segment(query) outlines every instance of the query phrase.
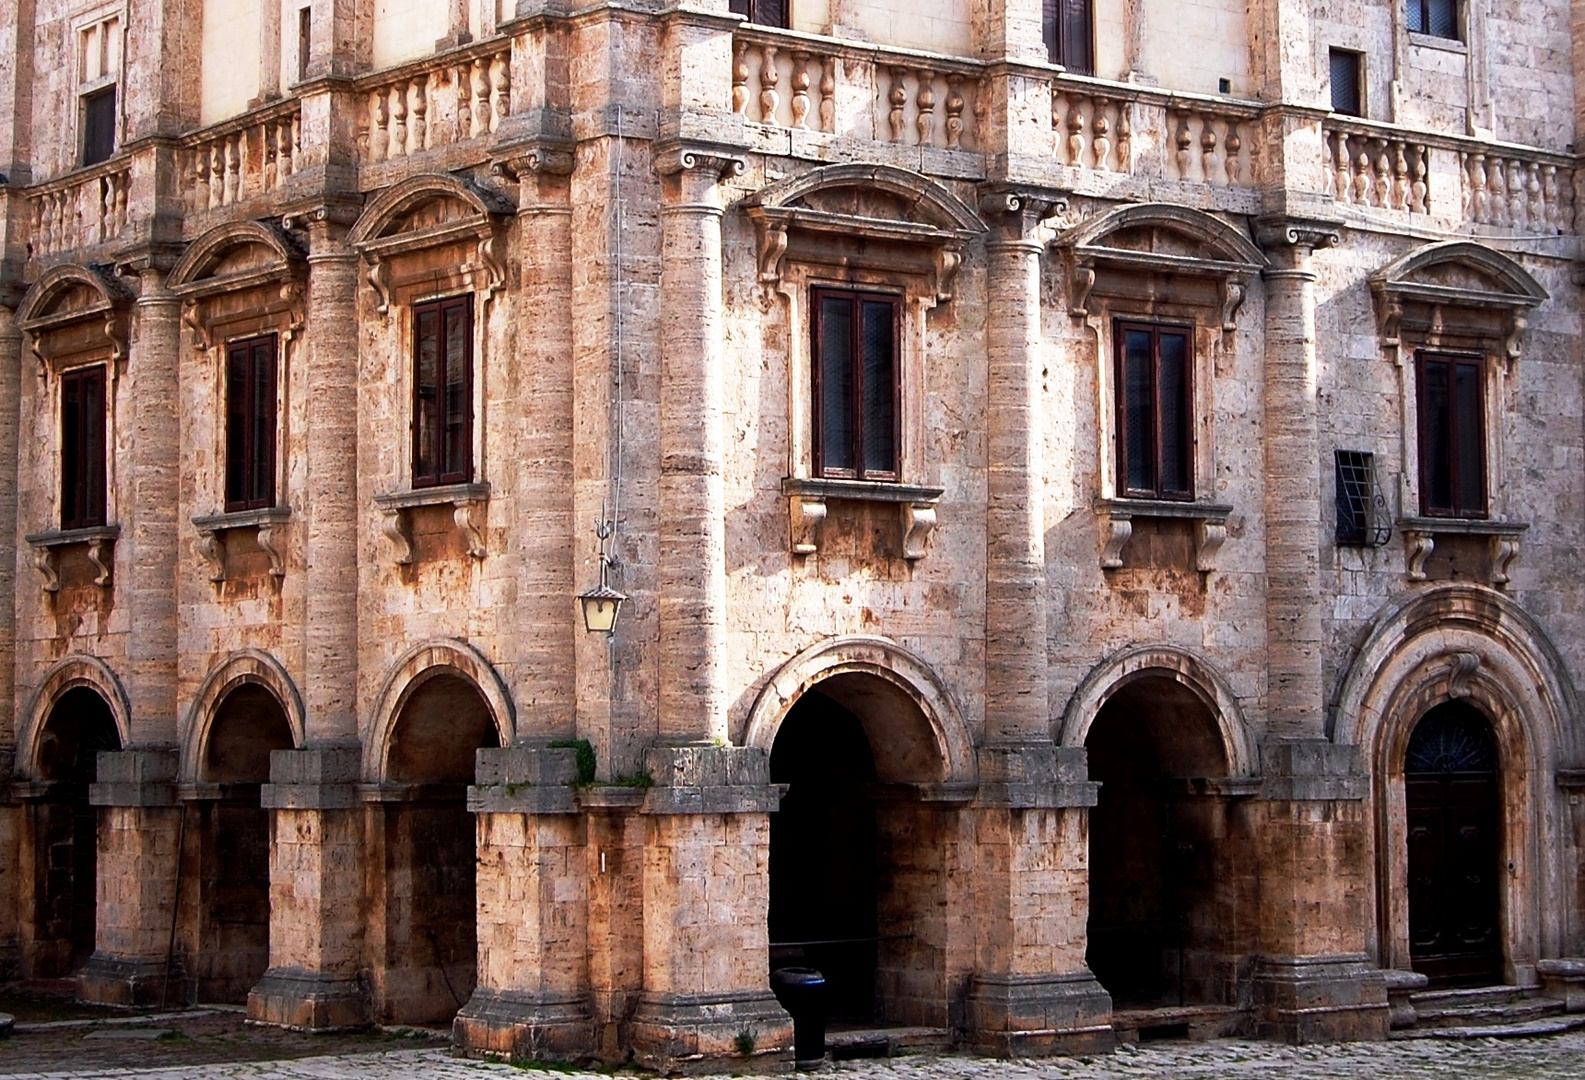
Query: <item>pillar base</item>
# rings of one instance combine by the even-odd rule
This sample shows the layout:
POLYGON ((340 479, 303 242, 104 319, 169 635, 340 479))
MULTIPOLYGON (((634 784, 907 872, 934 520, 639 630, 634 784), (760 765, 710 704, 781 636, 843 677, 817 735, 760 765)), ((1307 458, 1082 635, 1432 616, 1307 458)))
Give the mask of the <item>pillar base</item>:
POLYGON ((186 989, 180 964, 171 965, 168 991, 166 987, 166 961, 162 958, 121 958, 96 951, 75 975, 77 998, 82 1001, 103 1004, 140 1007, 159 1006, 163 1001, 178 1006, 186 1003, 186 989))
POLYGON ((1389 1007, 1385 977, 1365 955, 1310 957, 1266 957, 1259 959, 1252 982, 1256 1034, 1262 1038, 1276 1039, 1295 1044, 1386 1039, 1389 1028, 1389 1007))
POLYGON ((594 1056, 594 1026, 585 999, 478 987, 453 1021, 453 1045, 457 1051, 468 1057, 500 1059, 512 1062, 555 1060, 584 1060, 594 1056))
POLYGON ((1535 965, 1545 995, 1564 1002, 1566 1012, 1573 1013, 1585 1012, 1585 959, 1575 958, 1543 959, 1535 965))
POLYGON ((356 979, 339 977, 292 968, 271 968, 248 994, 247 1016, 250 1021, 305 1031, 324 1032, 363 1028, 370 1024, 370 1002, 366 987, 356 979))
POLYGON ((645 994, 638 1004, 631 1027, 631 1047, 638 1066, 663 1074, 727 1072, 786 1072, 793 1066, 793 1025, 790 1017, 768 990, 750 995, 674 994, 645 994))
POLYGON ((966 1043, 974 1052, 1001 1057, 1031 1057, 1058 1054, 1090 1054, 1111 1052, 1115 1047, 1115 1036, 1111 1025, 1112 1001, 1109 994, 1088 970, 1060 975, 976 975, 968 998, 966 1043))

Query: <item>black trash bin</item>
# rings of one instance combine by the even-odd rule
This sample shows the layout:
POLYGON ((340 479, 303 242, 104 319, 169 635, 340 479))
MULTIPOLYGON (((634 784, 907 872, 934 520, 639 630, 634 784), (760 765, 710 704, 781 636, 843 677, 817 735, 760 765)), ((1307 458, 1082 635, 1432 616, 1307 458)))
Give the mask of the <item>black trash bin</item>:
POLYGON ((778 1000, 793 1018, 795 1039, 795 1064, 800 1069, 817 1067, 823 1060, 825 1047, 826 1001, 826 982, 822 973, 812 968, 788 967, 773 971, 771 977, 772 988, 778 1000))

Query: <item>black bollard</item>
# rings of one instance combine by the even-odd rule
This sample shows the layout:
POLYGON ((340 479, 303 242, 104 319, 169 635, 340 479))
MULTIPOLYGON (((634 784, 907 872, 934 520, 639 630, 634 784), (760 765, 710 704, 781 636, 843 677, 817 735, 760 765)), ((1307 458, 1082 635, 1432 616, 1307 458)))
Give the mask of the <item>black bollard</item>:
POLYGON ((826 1014, 825 979, 821 972, 810 968, 788 967, 772 972, 771 981, 773 990, 778 1000, 794 1020, 795 1064, 798 1069, 817 1068, 824 1059, 826 1014))

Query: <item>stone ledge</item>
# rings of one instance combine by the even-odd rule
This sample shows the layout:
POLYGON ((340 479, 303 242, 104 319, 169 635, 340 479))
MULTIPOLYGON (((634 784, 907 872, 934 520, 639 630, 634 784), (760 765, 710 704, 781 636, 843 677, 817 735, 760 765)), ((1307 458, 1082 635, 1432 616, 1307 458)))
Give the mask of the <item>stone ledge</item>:
POLYGON ((96 806, 135 807, 172 807, 178 804, 176 785, 178 756, 175 748, 145 748, 117 751, 100 751, 97 760, 97 781, 89 786, 89 803, 96 806))
POLYGON ((1087 754, 1084 748, 1037 744, 1026 746, 984 746, 976 753, 980 780, 976 802, 983 807, 1018 809, 1092 807, 1097 804, 1099 784, 1088 781, 1087 754))
POLYGON ((1100 522, 1103 539, 1100 564, 1103 569, 1119 569, 1123 567, 1122 551, 1133 534, 1132 520, 1138 517, 1192 520, 1196 527, 1196 570, 1208 573, 1216 568, 1216 558, 1227 537, 1227 521, 1233 510, 1231 505, 1169 500, 1112 498, 1096 500, 1095 506, 1100 522))
POLYGON ((782 480, 782 494, 789 499, 790 550, 798 556, 817 553, 829 500, 897 504, 903 557, 911 561, 924 557, 937 520, 937 506, 944 492, 942 488, 887 482, 797 477, 787 477, 782 480))
POLYGON ((297 750, 275 750, 271 752, 270 782, 261 788, 261 804, 265 809, 304 810, 351 809, 362 805, 358 784, 361 763, 359 748, 348 745, 334 745, 297 750))
POLYGON ((1369 777, 1361 772, 1359 747, 1335 744, 1325 739, 1278 739, 1265 742, 1260 749, 1264 777, 1260 792, 1260 798, 1276 801, 1351 801, 1365 799, 1369 793, 1369 777))

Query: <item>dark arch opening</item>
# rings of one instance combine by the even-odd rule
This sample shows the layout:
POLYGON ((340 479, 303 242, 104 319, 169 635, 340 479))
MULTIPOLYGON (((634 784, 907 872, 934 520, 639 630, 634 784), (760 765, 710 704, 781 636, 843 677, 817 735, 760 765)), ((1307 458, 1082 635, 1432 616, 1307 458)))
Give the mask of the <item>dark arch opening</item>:
POLYGON ((1435 986, 1491 985, 1502 982, 1503 966, 1500 914, 1501 821, 1498 747, 1488 717, 1465 701, 1447 701, 1428 710, 1417 722, 1406 749, 1404 768, 1407 827, 1410 955, 1412 966, 1435 986))
POLYGON ((79 685, 62 694, 49 713, 39 739, 37 757, 39 775, 48 785, 42 799, 30 806, 35 870, 33 895, 32 940, 27 945, 24 965, 31 978, 67 978, 92 955, 96 943, 98 810, 89 803, 89 787, 96 781, 98 752, 120 750, 119 734, 110 707, 95 690, 79 685))
POLYGON ((476 749, 499 746, 496 724, 486 700, 474 684, 460 675, 440 674, 427 679, 409 695, 393 728, 386 766, 387 790, 383 837, 386 886, 383 892, 385 962, 376 973, 384 1021, 396 1023, 448 1023, 471 995, 476 981, 476 832, 474 818, 466 805, 466 788, 474 779, 476 749))
POLYGON ((186 898, 196 915, 188 947, 195 999, 207 1002, 245 1004, 248 993, 268 968, 269 951, 271 816, 260 803, 262 785, 268 782, 271 751, 292 749, 295 744, 284 708, 272 692, 260 684, 244 683, 231 690, 220 704, 211 723, 200 767, 199 797, 185 812, 196 819, 196 842, 189 841, 184 858, 197 861, 196 872, 187 875, 186 898))
POLYGON ((1112 695, 1095 718, 1086 741, 1090 778, 1101 783, 1098 805, 1090 812, 1090 900, 1087 963, 1120 1009, 1149 1009, 1190 1005, 1226 1005, 1235 1002, 1239 952, 1244 936, 1243 913, 1255 908, 1253 876, 1240 874, 1232 853, 1247 829, 1230 787, 1213 781, 1228 776, 1228 765, 1216 719, 1198 696, 1173 678, 1147 675, 1131 682, 1112 695))

